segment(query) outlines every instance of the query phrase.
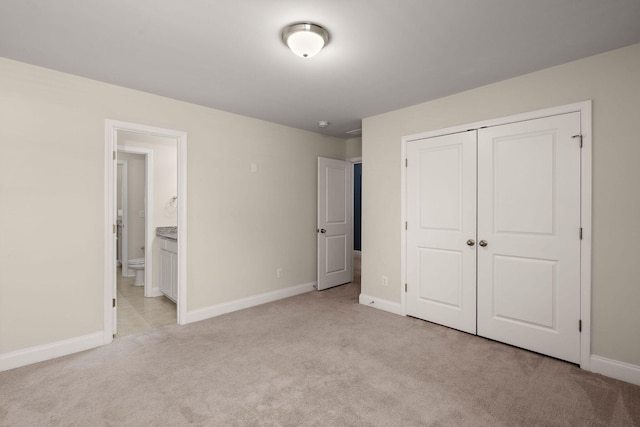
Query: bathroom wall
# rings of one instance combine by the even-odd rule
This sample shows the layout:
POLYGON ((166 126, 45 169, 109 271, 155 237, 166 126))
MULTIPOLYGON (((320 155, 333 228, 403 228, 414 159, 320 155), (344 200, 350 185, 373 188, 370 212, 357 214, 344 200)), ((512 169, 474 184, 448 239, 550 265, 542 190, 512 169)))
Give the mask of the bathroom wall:
MULTIPOLYGON (((123 165, 117 163, 116 176, 116 183, 117 181, 116 191, 117 195, 116 200, 116 208, 118 214, 123 208, 122 197, 120 196, 121 192, 121 187, 123 172, 123 165)), ((116 258, 118 262, 122 262, 122 252, 121 247, 122 241, 121 234, 122 230, 119 226, 118 233, 116 243, 116 258)), ((121 220, 120 216, 116 215, 118 221, 122 221, 121 220)))
MULTIPOLYGON (((128 254, 128 259, 138 258, 143 256, 142 247, 145 241, 145 216, 140 216, 140 213, 145 214, 145 160, 143 155, 130 153, 118 153, 118 160, 123 160, 127 161, 127 208, 128 222, 127 226, 128 254)), ((129 271, 130 276, 135 275, 133 271, 129 271)))
MULTIPOLYGON (((133 132, 119 131, 117 137, 117 145, 121 147, 134 147, 152 150, 153 191, 152 244, 152 255, 153 263, 151 273, 147 267, 146 274, 152 279, 152 288, 159 290, 159 283, 160 267, 159 263, 160 251, 160 242, 155 235, 156 228, 162 226, 177 226, 177 207, 170 204, 172 198, 177 196, 177 143, 175 139, 142 134, 133 132)), ((119 152, 118 159, 126 159, 130 156, 140 159, 142 168, 142 181, 144 185, 145 155, 119 152)), ((144 245, 144 228, 145 222, 144 219, 135 222, 141 230, 142 241, 144 245)), ((142 196, 139 200, 142 205, 140 209, 144 209, 144 187, 142 196)), ((138 210, 129 210, 138 218, 138 210)), ((138 247, 138 252, 142 255, 138 247)))

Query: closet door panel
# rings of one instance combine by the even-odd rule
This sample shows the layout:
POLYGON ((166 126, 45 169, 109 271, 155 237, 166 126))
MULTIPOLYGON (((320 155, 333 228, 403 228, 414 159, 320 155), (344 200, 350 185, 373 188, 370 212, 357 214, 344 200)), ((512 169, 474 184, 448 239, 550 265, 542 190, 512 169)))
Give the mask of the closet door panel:
POLYGON ((476 132, 466 132, 410 142, 407 149, 408 166, 407 173, 407 216, 408 222, 407 245, 407 314, 416 317, 475 334, 476 330, 475 246, 466 245, 469 239, 475 239, 476 199, 476 132))
POLYGON ((580 316, 580 146, 572 136, 580 133, 580 113, 571 113, 562 115, 478 130, 478 240, 487 245, 478 247, 478 334, 490 338, 577 363, 580 355, 578 323, 580 316))

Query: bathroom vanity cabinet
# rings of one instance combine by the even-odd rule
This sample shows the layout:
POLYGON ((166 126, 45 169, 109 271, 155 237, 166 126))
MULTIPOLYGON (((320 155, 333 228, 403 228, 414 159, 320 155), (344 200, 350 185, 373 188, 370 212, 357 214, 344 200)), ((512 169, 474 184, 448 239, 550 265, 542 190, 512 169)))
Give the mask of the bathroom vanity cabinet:
POLYGON ((171 239, 161 238, 160 253, 160 290, 169 298, 175 302, 177 301, 177 242, 171 239))

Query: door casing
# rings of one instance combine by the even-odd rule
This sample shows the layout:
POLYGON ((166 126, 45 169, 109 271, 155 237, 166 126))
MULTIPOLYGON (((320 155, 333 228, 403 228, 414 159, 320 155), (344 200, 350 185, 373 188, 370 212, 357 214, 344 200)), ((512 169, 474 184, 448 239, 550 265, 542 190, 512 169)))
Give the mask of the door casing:
POLYGON ((114 202, 115 198, 116 163, 114 159, 117 146, 117 131, 123 131, 139 133, 175 139, 177 143, 178 171, 177 209, 178 213, 178 286, 177 323, 183 325, 187 323, 187 220, 186 216, 187 200, 187 136, 186 132, 138 124, 106 119, 105 124, 105 142, 104 225, 104 318, 103 343, 107 344, 113 341, 115 314, 112 304, 116 297, 114 293, 115 273, 115 237, 114 228, 116 223, 114 202))
POLYGON ((401 138, 401 217, 400 227, 401 239, 401 314, 406 316, 406 294, 404 288, 407 281, 407 231, 405 227, 407 219, 407 193, 406 189, 407 181, 406 159, 407 155, 407 145, 410 141, 462 132, 471 129, 479 129, 486 126, 497 126, 517 122, 573 112, 581 112, 581 138, 582 142, 581 165, 581 214, 582 236, 580 255, 581 262, 580 269, 580 305, 582 328, 580 346, 580 368, 590 371, 591 341, 591 258, 592 220, 591 216, 592 196, 592 101, 585 101, 576 103, 478 122, 472 123, 405 136, 401 138))

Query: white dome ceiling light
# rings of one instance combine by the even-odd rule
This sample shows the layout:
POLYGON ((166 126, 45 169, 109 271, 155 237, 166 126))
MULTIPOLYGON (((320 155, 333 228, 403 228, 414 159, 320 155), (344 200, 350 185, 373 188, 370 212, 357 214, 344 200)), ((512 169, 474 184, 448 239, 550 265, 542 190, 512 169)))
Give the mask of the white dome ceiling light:
POLYGON ((310 58, 317 54, 329 41, 329 34, 327 30, 320 26, 309 22, 303 22, 290 25, 283 29, 282 34, 282 41, 297 55, 304 58, 310 58))

